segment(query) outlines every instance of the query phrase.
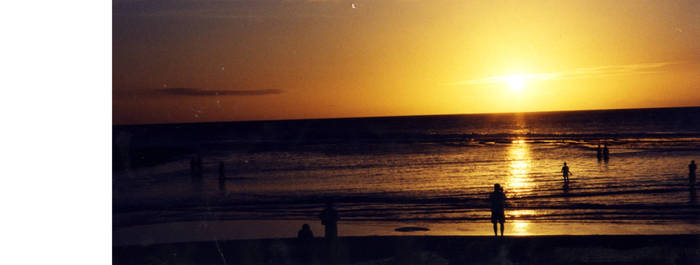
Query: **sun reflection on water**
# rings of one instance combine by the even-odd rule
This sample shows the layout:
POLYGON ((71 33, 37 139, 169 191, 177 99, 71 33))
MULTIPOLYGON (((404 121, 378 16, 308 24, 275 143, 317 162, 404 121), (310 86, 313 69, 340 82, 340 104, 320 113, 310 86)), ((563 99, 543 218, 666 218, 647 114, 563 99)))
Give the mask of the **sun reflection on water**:
POLYGON ((508 153, 510 164, 509 176, 506 182, 506 187, 507 191, 516 192, 520 192, 531 188, 534 184, 530 178, 529 173, 531 166, 531 158, 528 144, 522 140, 514 140, 510 146, 509 145, 508 153))
MULTIPOLYGON (((508 148, 508 160, 510 161, 509 170, 509 175, 506 181, 505 188, 508 193, 515 194, 529 190, 535 185, 529 173, 531 169, 532 164, 529 146, 528 143, 523 140, 514 140, 508 148)), ((530 235, 529 226, 529 222, 521 220, 513 220, 510 224, 510 230, 509 234, 516 235, 530 235)), ((506 213, 511 217, 517 217, 533 215, 535 214, 535 210, 513 210, 506 213)))
POLYGON ((513 221, 511 229, 513 230, 508 234, 515 235, 531 235, 528 228, 529 228, 529 223, 525 221, 513 221))
POLYGON ((536 211, 534 210, 528 209, 526 210, 514 210, 508 211, 508 215, 513 217, 532 216, 536 214, 536 211))

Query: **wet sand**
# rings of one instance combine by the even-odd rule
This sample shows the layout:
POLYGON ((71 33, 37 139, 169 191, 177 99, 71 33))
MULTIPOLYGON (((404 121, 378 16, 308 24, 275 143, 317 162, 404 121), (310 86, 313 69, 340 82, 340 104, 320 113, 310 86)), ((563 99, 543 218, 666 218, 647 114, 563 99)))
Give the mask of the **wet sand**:
MULTIPOLYGON (((138 245, 146 245, 185 242, 203 242, 219 240, 241 240, 294 237, 303 224, 309 224, 311 229, 316 236, 322 235, 324 229, 319 220, 231 220, 221 221, 176 222, 134 226, 116 228, 113 232, 115 246, 138 245)), ((505 232, 506 236, 560 236, 564 235, 575 236, 600 235, 667 235, 700 234, 700 224, 693 223, 647 222, 562 222, 557 223, 549 222, 533 222, 525 220, 507 220, 505 232)), ((493 235, 491 222, 442 222, 438 223, 420 222, 376 222, 342 221, 339 224, 339 235, 346 237, 387 236, 488 236, 493 235), (404 232, 395 230, 402 227, 419 227, 429 229, 428 231, 412 231, 404 232)))
POLYGON ((490 236, 395 236, 341 237, 332 244, 319 237, 307 242, 302 242, 294 238, 245 240, 215 241, 145 245, 117 246, 113 247, 113 264, 700 264, 700 235, 618 235, 616 236, 507 236, 503 238, 497 238, 490 236))

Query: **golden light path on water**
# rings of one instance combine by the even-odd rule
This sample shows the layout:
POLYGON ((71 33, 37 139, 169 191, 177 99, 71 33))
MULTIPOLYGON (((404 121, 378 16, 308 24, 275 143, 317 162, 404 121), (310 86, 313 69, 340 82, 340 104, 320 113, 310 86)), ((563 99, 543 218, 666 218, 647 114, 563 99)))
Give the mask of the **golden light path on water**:
POLYGON ((531 158, 528 144, 522 140, 516 140, 509 146, 508 153, 508 160, 510 161, 509 174, 505 187, 507 192, 513 192, 517 193, 531 189, 534 185, 529 175, 529 172, 531 168, 531 158))
MULTIPOLYGON (((508 159, 510 162, 508 178, 504 187, 509 194, 516 194, 533 188, 534 184, 529 174, 532 165, 529 147, 525 141, 521 140, 514 140, 508 148, 508 159)), ((509 223, 513 224, 512 225, 510 234, 517 235, 528 235, 532 234, 528 231, 529 222, 512 218, 508 219, 514 220, 509 223)), ((523 215, 533 215, 535 210, 511 210, 506 213, 508 216, 516 218, 523 215)))
POLYGON ((529 222, 524 220, 513 220, 515 218, 525 215, 534 215, 536 211, 532 210, 511 210, 506 213, 513 221, 509 222, 512 223, 511 231, 509 231, 509 234, 514 235, 533 235, 534 233, 530 231, 529 222))

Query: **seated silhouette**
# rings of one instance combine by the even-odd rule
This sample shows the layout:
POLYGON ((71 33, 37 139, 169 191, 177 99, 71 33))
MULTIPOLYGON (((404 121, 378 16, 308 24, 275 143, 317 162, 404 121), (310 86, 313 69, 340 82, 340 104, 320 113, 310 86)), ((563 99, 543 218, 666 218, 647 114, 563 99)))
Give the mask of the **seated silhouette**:
POLYGON ((303 224, 301 230, 298 231, 298 235, 297 238, 303 240, 309 240, 313 238, 314 238, 313 232, 311 230, 309 225, 307 224, 303 224))

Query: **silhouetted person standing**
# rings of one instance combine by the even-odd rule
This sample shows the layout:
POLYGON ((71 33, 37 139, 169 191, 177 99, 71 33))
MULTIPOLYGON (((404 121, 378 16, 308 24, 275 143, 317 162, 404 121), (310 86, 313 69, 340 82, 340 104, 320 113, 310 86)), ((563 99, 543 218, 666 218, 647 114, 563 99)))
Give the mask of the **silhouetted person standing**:
POLYGON ((325 239, 333 239, 337 238, 338 231, 337 230, 337 222, 339 218, 337 211, 333 208, 333 202, 326 202, 326 207, 319 216, 323 225, 325 226, 325 239))
POLYGON ((498 236, 497 231, 497 225, 499 222, 501 226, 500 228, 501 236, 503 236, 504 230, 505 216, 504 212, 505 204, 505 200, 506 198, 502 188, 501 188, 500 184, 494 184, 494 191, 489 195, 489 199, 491 204, 491 221, 493 225, 494 236, 498 236))
POLYGON ((599 161, 602 160, 602 150, 600 144, 597 147, 597 158, 599 161))
POLYGON ((309 225, 307 224, 303 224, 302 227, 302 229, 298 231, 298 236, 297 238, 301 240, 309 240, 313 238, 314 238, 313 233, 311 230, 309 225))
POLYGON ((563 175, 564 181, 567 182, 569 181, 569 175, 573 175, 573 174, 569 169, 566 162, 564 162, 564 166, 562 167, 561 171, 563 175))
POLYGON ((605 161, 608 161, 609 159, 609 150, 607 146, 607 144, 605 144, 603 150, 603 157, 605 161))
POLYGON ((689 185, 694 188, 696 180, 696 175, 697 165, 696 165, 694 160, 693 159, 689 165, 688 164, 689 172, 689 185))

